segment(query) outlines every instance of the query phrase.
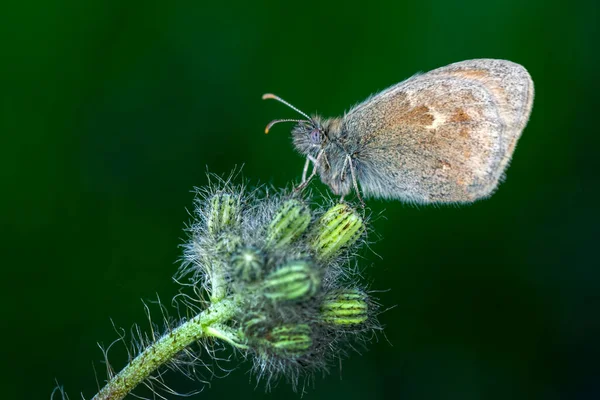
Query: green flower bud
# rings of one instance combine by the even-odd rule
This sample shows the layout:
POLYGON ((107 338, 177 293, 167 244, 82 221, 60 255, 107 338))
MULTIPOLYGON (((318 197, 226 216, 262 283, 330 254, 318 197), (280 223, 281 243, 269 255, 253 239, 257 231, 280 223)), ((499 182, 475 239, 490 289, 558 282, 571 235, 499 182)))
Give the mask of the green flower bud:
POLYGON ((337 204, 326 212, 318 221, 314 230, 314 239, 312 243, 313 249, 319 258, 324 259, 334 256, 343 248, 353 245, 360 237, 364 231, 364 225, 362 217, 356 211, 346 204, 337 204))
POLYGON ((226 232, 228 233, 221 234, 217 240, 215 241, 214 252, 211 256, 215 256, 224 261, 228 260, 235 251, 240 247, 242 243, 242 239, 237 234, 230 232, 226 232))
POLYGON ((236 227, 239 223, 239 200, 230 194, 216 194, 210 198, 208 207, 207 220, 207 227, 209 234, 216 236, 226 229, 236 227))
POLYGON ((266 244, 269 247, 275 248, 283 246, 291 242, 303 233, 309 225, 311 218, 310 210, 305 204, 295 199, 291 199, 284 202, 278 211, 267 229, 266 244))
POLYGON ((287 325, 279 326, 272 329, 269 336, 269 345, 276 354, 282 357, 299 357, 307 353, 310 349, 312 345, 311 330, 308 324, 297 324, 295 325, 289 324, 287 325))
POLYGON ((243 248, 234 254, 231 259, 231 263, 233 274, 237 277, 246 282, 254 282, 262 276, 264 265, 264 256, 258 251, 251 248, 243 248))
POLYGON ((301 300, 309 297, 315 294, 320 284, 320 280, 317 272, 313 269, 312 265, 305 261, 294 261, 270 273, 264 280, 262 289, 265 296, 271 300, 280 301, 286 301, 301 300))
POLYGON ((254 337, 264 334, 265 328, 266 330, 268 320, 268 316, 264 314, 255 313, 251 313, 243 316, 242 324, 243 330, 245 335, 249 336, 254 337))
POLYGON ((367 296, 363 291, 356 289, 343 289, 332 292, 325 297, 321 306, 321 317, 323 322, 330 325, 335 325, 340 327, 357 325, 365 322, 368 317, 368 307, 367 296))
POLYGON ((211 301, 216 302, 222 299, 226 296, 229 287, 228 268, 228 262, 232 256, 240 246, 242 241, 241 237, 236 233, 229 231, 225 231, 218 236, 211 251, 207 252, 205 257, 210 269, 210 274, 209 272, 211 291, 211 301))

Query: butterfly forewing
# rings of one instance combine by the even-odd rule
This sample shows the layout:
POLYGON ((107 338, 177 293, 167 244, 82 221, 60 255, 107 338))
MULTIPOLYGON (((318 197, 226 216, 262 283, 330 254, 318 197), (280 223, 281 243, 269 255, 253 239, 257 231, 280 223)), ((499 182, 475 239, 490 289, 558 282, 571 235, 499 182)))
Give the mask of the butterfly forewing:
POLYGON ((454 64, 420 75, 415 76, 380 93, 352 109, 344 118, 344 128, 355 139, 352 145, 357 176, 365 196, 396 198, 419 203, 438 202, 447 203, 468 202, 491 195, 511 157, 516 142, 530 114, 533 91, 530 77, 522 66, 507 61, 497 60, 471 60, 454 64))

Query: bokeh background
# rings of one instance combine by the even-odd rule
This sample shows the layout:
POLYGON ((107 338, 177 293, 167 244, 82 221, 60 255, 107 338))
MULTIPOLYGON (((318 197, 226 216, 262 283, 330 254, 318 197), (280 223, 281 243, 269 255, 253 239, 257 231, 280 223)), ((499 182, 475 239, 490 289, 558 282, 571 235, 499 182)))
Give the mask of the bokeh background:
MULTIPOLYGON (((365 256, 365 277, 380 293, 381 304, 395 307, 380 315, 386 334, 361 355, 355 354, 315 382, 305 399, 600 399, 599 339, 600 335, 598 238, 599 157, 598 1, 513 1, 293 2, 201 2, 81 1, 2 1, 0 16, 0 132, 2 308, 2 390, 4 399, 48 399, 57 379, 73 398, 92 397, 97 387, 92 363, 103 380, 102 355, 96 343, 110 344, 117 337, 111 323, 126 328, 146 321, 141 300, 160 296, 166 304, 179 288, 172 281, 193 198, 192 187, 207 184, 206 169, 223 175, 244 163, 243 175, 252 181, 282 186, 298 179, 304 160, 292 150, 288 126, 278 126, 266 137, 263 126, 273 118, 297 117, 280 103, 260 101, 262 93, 275 92, 307 112, 335 117, 367 96, 414 74, 461 60, 484 57, 509 59, 528 67, 537 87, 532 117, 517 147, 507 180, 491 199, 462 207, 415 207, 396 202, 368 201, 374 215, 383 214, 372 225, 382 238, 365 256)), ((244 362, 225 379, 214 378, 197 399, 301 398, 283 383, 268 395, 247 372, 250 365, 244 362)), ((184 391, 199 387, 176 375, 168 378, 173 387, 184 391)), ((114 350, 114 367, 123 366, 123 351, 114 350)))

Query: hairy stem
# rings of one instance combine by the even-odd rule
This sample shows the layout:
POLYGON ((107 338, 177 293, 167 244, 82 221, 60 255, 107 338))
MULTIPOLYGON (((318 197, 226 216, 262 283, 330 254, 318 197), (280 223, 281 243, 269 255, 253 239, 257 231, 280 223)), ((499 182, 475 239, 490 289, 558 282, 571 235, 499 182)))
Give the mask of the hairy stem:
MULTIPOLYGON (((196 341, 204 337, 215 336, 220 338, 227 337, 221 325, 231 319, 238 309, 239 300, 229 298, 213 304, 196 316, 166 334, 145 349, 116 375, 112 377, 102 389, 91 400, 117 400, 122 399, 158 368, 168 362, 178 353, 196 341)), ((235 345, 235 339, 229 338, 228 342, 235 345)))
POLYGON ((212 268, 211 279, 212 285, 211 296, 211 300, 213 303, 217 302, 221 300, 226 296, 227 290, 227 282, 225 276, 225 266, 220 262, 214 262, 212 268))

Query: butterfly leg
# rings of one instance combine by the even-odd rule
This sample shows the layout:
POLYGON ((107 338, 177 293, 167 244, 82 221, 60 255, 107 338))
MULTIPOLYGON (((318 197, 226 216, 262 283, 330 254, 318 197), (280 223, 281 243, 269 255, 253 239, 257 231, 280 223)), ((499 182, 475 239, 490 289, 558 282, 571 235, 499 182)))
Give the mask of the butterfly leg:
POLYGON ((347 154, 346 159, 348 163, 351 175, 354 188, 356 192, 357 197, 359 200, 363 208, 365 208, 365 203, 362 198, 358 187, 356 178, 355 174, 355 170, 353 165, 351 156, 347 154))
MULTIPOLYGON (((316 175, 318 168, 320 160, 323 154, 323 153, 322 149, 317 155, 317 157, 310 161, 313 161, 314 166, 310 176, 307 177, 305 181, 303 178, 303 182, 294 190, 297 192, 303 190, 308 184, 312 178, 316 175)), ((309 158, 308 157, 307 161, 311 159, 309 158)))
POLYGON ((344 159, 344 160, 341 171, 340 178, 341 181, 344 182, 346 178, 346 168, 348 164, 349 158, 350 156, 347 155, 344 159))
POLYGON ((302 177, 302 183, 306 182, 307 178, 308 169, 311 161, 309 157, 307 157, 303 170, 302 177))

